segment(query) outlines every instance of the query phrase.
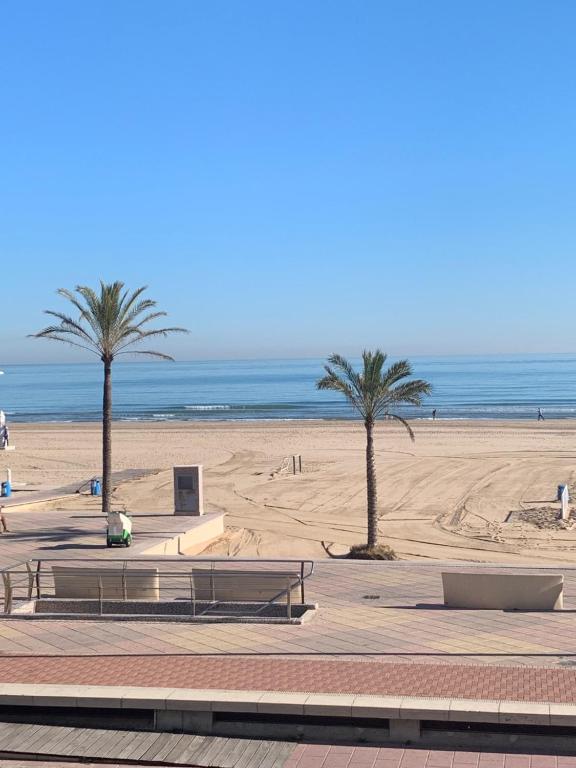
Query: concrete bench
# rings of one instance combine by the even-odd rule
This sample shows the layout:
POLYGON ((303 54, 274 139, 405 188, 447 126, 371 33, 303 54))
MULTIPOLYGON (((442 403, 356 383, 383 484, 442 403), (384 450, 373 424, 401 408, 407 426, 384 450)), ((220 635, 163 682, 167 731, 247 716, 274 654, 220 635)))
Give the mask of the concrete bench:
POLYGON ((80 599, 106 599, 159 600, 159 572, 157 568, 138 569, 100 568, 86 568, 70 566, 55 566, 51 567, 54 584, 54 594, 55 598, 80 599))
POLYGON ((201 602, 272 602, 284 597, 287 603, 291 602, 293 593, 300 593, 302 581, 299 573, 286 571, 207 569, 192 569, 191 573, 192 585, 195 600, 201 602))
POLYGON ((533 610, 538 611, 563 610, 563 575, 543 572, 526 574, 506 572, 494 573, 465 571, 461 572, 442 572, 444 603, 447 607, 490 610, 533 610))

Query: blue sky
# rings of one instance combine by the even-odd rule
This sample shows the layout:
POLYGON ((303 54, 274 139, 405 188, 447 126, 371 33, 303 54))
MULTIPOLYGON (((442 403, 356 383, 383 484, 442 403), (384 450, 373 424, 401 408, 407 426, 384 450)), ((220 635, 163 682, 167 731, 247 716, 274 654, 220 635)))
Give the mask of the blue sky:
POLYGON ((226 0, 99 0, 98 4, 71 0, 25 0, 4 5, 0 30, 0 257, 2 268, 0 362, 80 359, 66 348, 24 338, 43 325, 42 309, 60 307, 55 288, 122 278, 130 286, 146 284, 175 324, 188 326, 192 333, 165 346, 181 359, 346 354, 377 344, 395 354, 576 351, 572 286, 576 277, 574 204, 576 187, 575 4, 570 0, 541 1, 381 0, 226 0))

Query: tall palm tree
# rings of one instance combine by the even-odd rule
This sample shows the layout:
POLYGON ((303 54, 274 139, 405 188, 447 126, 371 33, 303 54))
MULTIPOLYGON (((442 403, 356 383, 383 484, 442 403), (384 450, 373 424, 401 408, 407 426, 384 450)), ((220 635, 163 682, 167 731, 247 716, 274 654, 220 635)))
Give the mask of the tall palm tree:
POLYGON ((342 393, 363 420, 366 431, 366 466, 367 488, 368 548, 376 547, 378 535, 377 492, 374 452, 373 430, 377 418, 389 418, 400 422, 406 428, 411 440, 415 440, 413 430, 405 419, 392 411, 397 405, 406 404, 420 406, 424 395, 431 393, 431 386, 427 381, 416 379, 404 381, 413 374, 410 363, 406 360, 399 361, 384 369, 388 356, 378 349, 373 352, 365 350, 362 355, 363 367, 362 372, 356 372, 348 360, 337 354, 333 354, 325 367, 326 375, 316 383, 319 390, 330 390, 342 393))
POLYGON ((104 367, 103 403, 102 412, 102 510, 105 515, 110 511, 111 497, 111 467, 112 453, 111 438, 112 416, 112 363, 119 356, 129 354, 143 355, 172 360, 171 356, 153 350, 133 348, 147 340, 158 336, 165 337, 171 333, 187 332, 186 329, 176 327, 158 328, 148 328, 149 323, 165 316, 167 312, 155 311, 156 302, 142 297, 148 286, 143 286, 130 293, 120 281, 108 284, 101 281, 99 293, 86 286, 77 286, 74 292, 60 288, 57 293, 68 300, 79 314, 77 319, 63 312, 48 310, 44 312, 60 322, 31 335, 36 338, 44 338, 64 342, 91 352, 99 357, 104 367))

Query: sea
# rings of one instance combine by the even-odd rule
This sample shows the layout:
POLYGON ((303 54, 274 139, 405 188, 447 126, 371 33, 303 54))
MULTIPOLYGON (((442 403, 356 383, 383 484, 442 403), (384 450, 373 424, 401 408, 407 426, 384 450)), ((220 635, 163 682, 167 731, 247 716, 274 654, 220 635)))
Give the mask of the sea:
MULTIPOLYGON (((304 359, 171 362, 117 362, 113 369, 113 413, 115 419, 126 422, 155 421, 331 420, 357 418, 350 406, 335 393, 318 391, 314 384, 323 374, 324 359, 304 359)), ((430 382, 434 389, 421 408, 401 407, 399 414, 411 418, 430 419, 435 408, 438 419, 453 420, 476 419, 536 419, 539 407, 546 419, 567 419, 576 418, 576 354, 542 355, 411 357, 414 375, 430 382)), ((9 422, 72 422, 95 421, 101 419, 102 367, 99 363, 58 364, 4 364, 0 363, 0 409, 5 411, 9 422)))

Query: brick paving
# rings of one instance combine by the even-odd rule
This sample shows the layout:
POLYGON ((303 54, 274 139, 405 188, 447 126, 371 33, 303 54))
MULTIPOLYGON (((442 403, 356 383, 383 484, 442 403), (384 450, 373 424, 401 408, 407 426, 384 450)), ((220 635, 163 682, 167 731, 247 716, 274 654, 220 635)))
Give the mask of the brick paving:
POLYGON ((400 664, 312 659, 303 660, 248 657, 247 658, 164 656, 97 657, 14 657, 0 666, 0 683, 68 684, 274 691, 405 696, 566 703, 576 703, 576 671, 555 668, 471 665, 400 664))

